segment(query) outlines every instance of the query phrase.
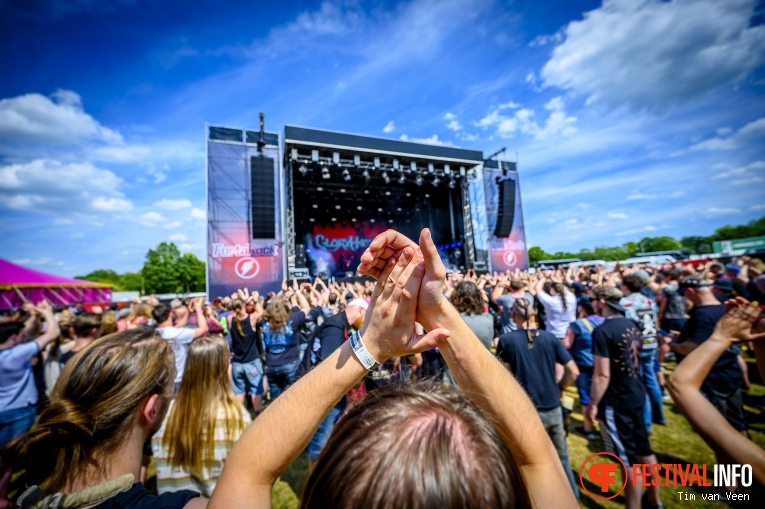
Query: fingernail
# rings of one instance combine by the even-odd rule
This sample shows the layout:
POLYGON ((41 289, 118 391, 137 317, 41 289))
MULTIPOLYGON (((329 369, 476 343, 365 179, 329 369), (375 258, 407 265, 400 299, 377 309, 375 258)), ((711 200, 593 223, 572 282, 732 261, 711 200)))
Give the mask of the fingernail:
POLYGON ((421 258, 423 258, 424 257, 421 249, 418 246, 417 252, 417 256, 421 258))
POLYGON ((402 254, 405 259, 407 259, 411 258, 412 254, 412 250, 409 248, 405 248, 402 254))
POLYGON ((424 261, 420 261, 418 264, 418 268, 421 270, 423 270, 425 269, 425 265, 424 261))

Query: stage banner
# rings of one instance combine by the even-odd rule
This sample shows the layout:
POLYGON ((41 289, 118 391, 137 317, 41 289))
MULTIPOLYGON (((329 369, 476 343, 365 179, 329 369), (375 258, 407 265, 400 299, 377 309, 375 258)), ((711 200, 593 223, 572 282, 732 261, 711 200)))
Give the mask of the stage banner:
POLYGON ((208 229, 207 286, 209 299, 230 295, 239 288, 248 288, 251 292, 256 290, 263 294, 269 291, 279 291, 286 272, 286 261, 284 251, 283 185, 282 158, 278 133, 266 133, 266 143, 261 154, 257 146, 259 132, 208 126, 207 131, 207 209, 208 229))
POLYGON ((311 276, 328 277, 341 277, 351 273, 355 275, 362 254, 376 236, 389 228, 396 229, 395 225, 389 224, 381 225, 356 223, 352 224, 348 221, 327 225, 315 225, 312 233, 305 234, 303 241, 306 247, 306 256, 311 276))
POLYGON ((482 171, 488 229, 489 258, 491 270, 501 272, 518 269, 525 270, 529 267, 521 200, 520 183, 515 163, 492 161, 487 161, 482 171), (499 221, 504 226, 512 225, 507 236, 501 237, 494 236, 499 221), (506 205, 511 205, 510 210, 503 210, 501 218, 499 212, 501 198, 506 205), (509 190, 514 194, 508 196, 504 196, 509 190))

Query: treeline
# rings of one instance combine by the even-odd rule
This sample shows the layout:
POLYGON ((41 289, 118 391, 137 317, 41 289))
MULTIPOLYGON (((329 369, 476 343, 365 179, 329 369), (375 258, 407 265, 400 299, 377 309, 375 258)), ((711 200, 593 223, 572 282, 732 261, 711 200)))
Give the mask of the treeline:
POLYGON ((140 272, 120 274, 112 270, 106 269, 100 269, 83 276, 77 276, 76 279, 113 284, 114 291, 138 291, 144 294, 155 294, 197 292, 205 291, 205 280, 206 276, 205 263, 191 253, 182 254, 174 243, 163 242, 154 249, 148 250, 143 267, 140 272))
POLYGON ((619 246, 607 247, 597 247, 593 249, 583 249, 577 252, 559 252, 549 253, 536 246, 529 249, 529 259, 530 263, 542 260, 576 258, 594 260, 604 260, 608 261, 623 260, 638 253, 671 250, 682 250, 687 251, 691 254, 701 254, 712 253, 712 242, 761 236, 765 236, 765 216, 759 219, 751 221, 745 225, 731 226, 723 226, 708 236, 690 236, 677 239, 668 236, 646 237, 637 242, 627 242, 619 246))

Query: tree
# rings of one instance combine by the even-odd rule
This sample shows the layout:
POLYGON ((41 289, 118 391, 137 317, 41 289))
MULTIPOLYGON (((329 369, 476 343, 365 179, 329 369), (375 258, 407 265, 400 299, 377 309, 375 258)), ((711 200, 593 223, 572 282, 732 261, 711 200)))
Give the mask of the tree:
POLYGON ((699 254, 710 253, 712 250, 712 246, 707 237, 697 236, 688 236, 680 239, 680 241, 682 248, 689 251, 693 254, 699 254))
POLYGON ((662 251, 677 250, 681 249, 680 242, 671 237, 665 236, 659 237, 647 237, 642 239, 639 244, 642 248, 643 252, 649 252, 662 251))
POLYGON ((182 291, 187 293, 205 291, 205 280, 206 276, 205 263, 200 260, 193 253, 186 253, 177 261, 177 268, 178 282, 182 291))
POLYGON ((109 269, 100 269, 83 276, 76 276, 76 279, 112 284, 115 291, 140 291, 142 284, 142 277, 140 273, 129 273, 121 274, 109 269))
POLYGON ((538 246, 533 246, 528 251, 529 262, 532 266, 536 262, 541 260, 550 259, 550 256, 546 253, 538 246))
POLYGON ((142 271, 145 283, 145 289, 146 293, 174 293, 178 292, 181 286, 178 276, 178 263, 181 257, 181 253, 174 243, 161 242, 156 249, 148 251, 142 271))

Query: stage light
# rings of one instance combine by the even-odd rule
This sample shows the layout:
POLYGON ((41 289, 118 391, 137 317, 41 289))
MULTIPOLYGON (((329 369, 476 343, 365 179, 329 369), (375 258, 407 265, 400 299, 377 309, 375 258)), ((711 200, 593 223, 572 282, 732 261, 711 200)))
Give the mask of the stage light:
POLYGON ((388 221, 389 223, 393 223, 394 222, 393 219, 389 219, 388 221))
POLYGON ((377 212, 381 212, 384 210, 381 208, 376 209, 379 211, 377 212))
POLYGON ((312 208, 316 209, 318 208, 318 204, 314 204, 313 203, 312 208))
POLYGON ((460 176, 464 176, 463 177, 466 175, 466 171, 464 166, 460 166, 460 171, 459 169, 460 176))
POLYGON ((375 219, 370 219, 371 224, 372 223, 375 223, 375 219))
POLYGON ((342 193, 345 193, 346 191, 346 189, 345 188, 341 188, 339 191, 342 193))
POLYGON ((340 163, 340 155, 338 152, 334 152, 333 155, 333 162, 335 165, 339 165, 340 163))
POLYGON ((298 158, 298 150, 295 148, 294 147, 291 151, 291 159, 293 160, 297 160, 298 158))
POLYGON ((362 210, 363 208, 363 206, 359 205, 357 206, 357 210, 362 210))
POLYGON ((429 192, 428 194, 427 192, 425 195, 425 198, 429 198, 430 196, 429 192))
MULTIPOLYGON (((351 179, 351 175, 348 169, 345 169, 343 172, 343 179, 346 181, 350 181, 351 179)), ((340 190, 343 191, 345 190, 340 190)))
POLYGON ((410 191, 409 193, 408 191, 406 194, 407 197, 410 197, 411 195, 410 191))
POLYGON ((401 173, 398 179, 398 183, 400 184, 404 184, 406 182, 406 178, 404 173, 401 173))
POLYGON ((364 192, 364 194, 369 194, 369 190, 367 189, 365 189, 364 192))
POLYGON ((374 157, 373 162, 375 168, 380 168, 380 158, 378 157, 374 157))
POLYGON ((475 169, 471 168, 472 169, 468 170, 468 175, 470 178, 474 178, 476 177, 476 173, 475 169))
POLYGON ((439 177, 437 176, 433 179, 432 184, 435 188, 436 187, 439 185, 440 181, 439 177))
POLYGON ((449 164, 445 164, 444 167, 444 174, 448 176, 451 175, 451 171, 450 166, 449 164))
POLYGON ((389 184, 391 179, 390 178, 387 172, 388 171, 383 171, 382 176, 382 178, 385 183, 385 184, 389 184))
POLYGON ((419 174, 418 174, 415 179, 415 183, 419 186, 421 186, 423 182, 423 179, 421 175, 419 174))
POLYGON ((323 191, 323 187, 317 187, 316 190, 319 191, 323 191))
POLYGON ((336 222, 338 220, 334 217, 332 217, 331 220, 332 222, 336 222))
POLYGON ((299 168, 299 173, 300 171, 301 175, 305 176, 308 171, 308 169, 305 165, 301 164, 299 168))
POLYGON ((341 205, 336 205, 335 208, 339 210, 340 208, 341 210, 341 205))
POLYGON ((392 166, 394 170, 398 171, 400 168, 399 160, 397 159, 393 159, 392 164, 392 166))
POLYGON ((385 194, 386 196, 390 196, 391 194, 391 192, 390 191, 386 191, 385 194))
POLYGON ((400 212, 402 211, 402 208, 401 207, 397 207, 397 211, 400 212))
POLYGON ((364 169, 364 171, 362 174, 362 175, 366 181, 369 181, 371 177, 367 169, 364 169))
POLYGON ((434 167, 433 163, 428 163, 427 168, 428 166, 428 172, 432 174, 433 172, 434 174, 434 167))
POLYGON ((450 179, 448 183, 448 187, 451 189, 453 189, 456 187, 456 183, 454 179, 450 179))
POLYGON ((331 178, 331 176, 328 168, 326 167, 322 167, 321 174, 321 175, 323 179, 327 179, 331 178))
POLYGON ((314 162, 318 162, 319 158, 319 151, 317 150, 312 150, 311 157, 312 161, 314 162))
POLYGON ((315 222, 315 219, 314 218, 310 218, 309 221, 311 222, 315 222))
POLYGON ((352 222, 356 222, 358 220, 356 218, 352 218, 351 220, 352 222))
POLYGON ((416 172, 417 170, 417 166, 416 162, 412 161, 410 164, 410 168, 411 172, 416 172))
POLYGON ((358 155, 354 155, 354 165, 358 167, 361 163, 360 156, 358 155))

